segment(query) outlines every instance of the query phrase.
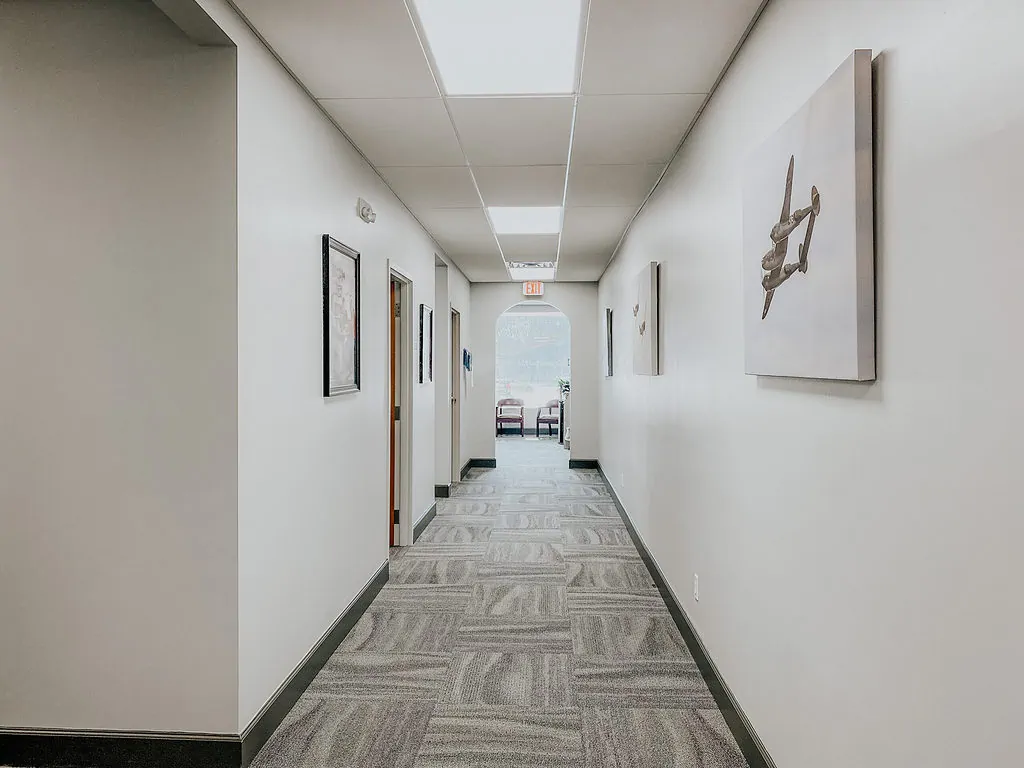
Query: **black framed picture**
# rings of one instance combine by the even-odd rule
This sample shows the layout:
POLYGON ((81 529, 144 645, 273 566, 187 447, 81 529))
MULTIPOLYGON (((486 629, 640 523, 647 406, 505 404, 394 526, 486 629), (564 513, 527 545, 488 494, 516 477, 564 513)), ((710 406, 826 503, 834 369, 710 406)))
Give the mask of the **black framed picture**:
POLYGON ((613 374, 613 310, 610 308, 606 308, 605 318, 606 320, 606 376, 610 378, 613 374))
POLYGON ((323 342, 324 359, 323 372, 323 396, 328 397, 360 390, 360 254, 327 234, 322 237, 323 342))
POLYGON ((420 304, 419 345, 419 383, 425 383, 432 380, 433 368, 433 314, 432 309, 424 304, 420 304))

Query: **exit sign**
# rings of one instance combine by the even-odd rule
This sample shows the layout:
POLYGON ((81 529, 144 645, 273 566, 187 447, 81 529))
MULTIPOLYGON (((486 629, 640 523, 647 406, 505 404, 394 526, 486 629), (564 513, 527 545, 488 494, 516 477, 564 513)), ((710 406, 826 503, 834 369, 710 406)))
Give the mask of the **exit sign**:
POLYGON ((543 296, 544 292, 544 283, 541 281, 523 281, 523 296, 543 296))

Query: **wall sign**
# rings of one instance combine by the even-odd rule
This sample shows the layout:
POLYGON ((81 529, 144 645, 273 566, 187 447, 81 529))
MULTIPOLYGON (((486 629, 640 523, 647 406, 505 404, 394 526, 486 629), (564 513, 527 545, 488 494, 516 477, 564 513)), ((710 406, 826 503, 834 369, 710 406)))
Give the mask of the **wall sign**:
POLYGON ((524 281, 522 285, 523 289, 523 295, 536 297, 544 295, 544 283, 541 281, 534 280, 536 281, 524 281))

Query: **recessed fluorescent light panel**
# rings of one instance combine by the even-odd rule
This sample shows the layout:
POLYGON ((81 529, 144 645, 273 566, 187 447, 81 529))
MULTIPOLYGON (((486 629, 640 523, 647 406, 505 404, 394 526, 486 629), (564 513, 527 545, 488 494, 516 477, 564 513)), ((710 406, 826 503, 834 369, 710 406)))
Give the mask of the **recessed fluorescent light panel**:
POLYGON ((412 0, 418 15, 445 91, 449 95, 573 94, 582 0, 412 0))
POLYGON ((561 231, 562 219, 562 210, 561 206, 545 207, 491 207, 487 208, 495 234, 502 235, 525 234, 557 234, 561 231))
POLYGON ((510 278, 515 281, 544 280, 554 280, 555 274, 555 268, 553 262, 542 262, 532 263, 512 262, 508 264, 510 278))

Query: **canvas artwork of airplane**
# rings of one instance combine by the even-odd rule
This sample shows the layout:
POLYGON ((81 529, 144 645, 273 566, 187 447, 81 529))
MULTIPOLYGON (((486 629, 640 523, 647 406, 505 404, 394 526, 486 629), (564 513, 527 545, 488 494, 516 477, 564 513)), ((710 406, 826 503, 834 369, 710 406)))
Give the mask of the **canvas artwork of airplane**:
POLYGON ((799 109, 749 151, 743 160, 742 308, 744 335, 744 372, 751 375, 869 382, 875 378, 874 223, 872 51, 854 51, 799 109))
POLYGON ((762 279, 765 296, 761 320, 767 316, 776 290, 793 275, 798 272, 806 274, 808 269, 808 254, 815 220, 820 212, 820 196, 816 187, 811 186, 811 204, 790 214, 795 160, 795 155, 790 155, 781 214, 778 223, 773 226, 769 236, 774 246, 762 257, 761 265, 765 273, 762 279), (798 262, 784 263, 788 253, 789 237, 801 224, 806 218, 807 222, 803 243, 798 246, 798 262))

